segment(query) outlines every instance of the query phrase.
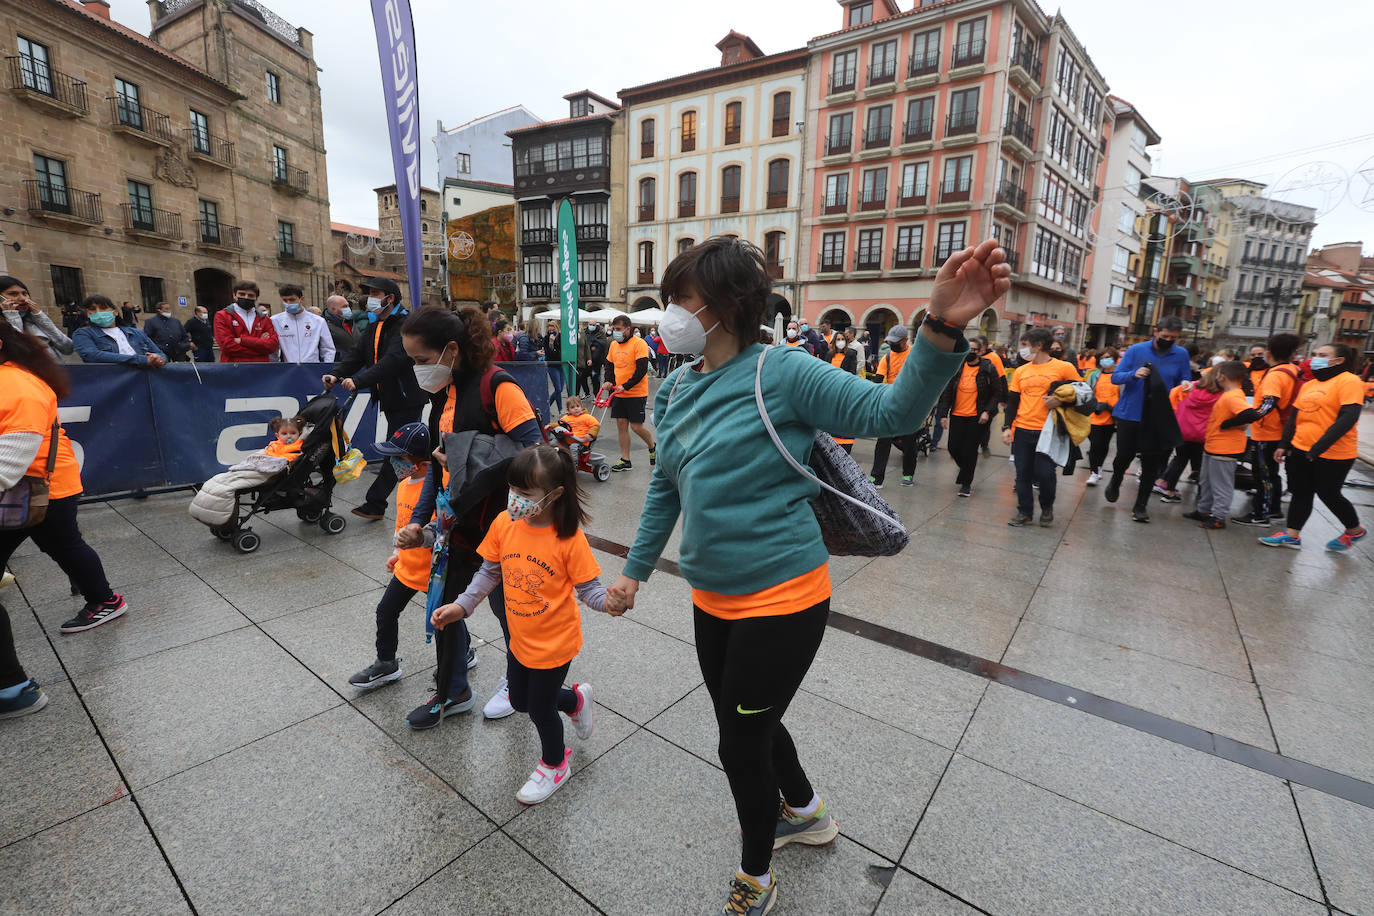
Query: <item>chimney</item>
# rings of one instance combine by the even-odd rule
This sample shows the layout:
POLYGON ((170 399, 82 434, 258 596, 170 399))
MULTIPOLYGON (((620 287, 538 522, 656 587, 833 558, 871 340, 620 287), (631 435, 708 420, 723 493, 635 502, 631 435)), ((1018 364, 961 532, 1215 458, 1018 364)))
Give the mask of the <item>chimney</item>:
POLYGON ((732 30, 715 46, 722 52, 721 63, 722 67, 738 64, 764 56, 762 51, 750 37, 732 30))
POLYGON ((110 4, 104 0, 81 0, 85 10, 95 16, 107 21, 111 20, 110 4))

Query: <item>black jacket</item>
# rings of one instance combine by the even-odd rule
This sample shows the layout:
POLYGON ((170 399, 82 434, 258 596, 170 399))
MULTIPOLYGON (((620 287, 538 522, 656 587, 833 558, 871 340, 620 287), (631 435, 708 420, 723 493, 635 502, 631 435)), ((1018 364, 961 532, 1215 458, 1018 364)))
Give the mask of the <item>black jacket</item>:
POLYGON ((165 319, 158 313, 145 318, 143 330, 166 355, 170 361, 184 361, 189 350, 190 340, 188 331, 178 319, 169 316, 165 319))
POLYGON ((599 329, 595 332, 585 332, 586 339, 592 368, 599 368, 604 364, 608 351, 608 345, 605 333, 599 329))
MULTIPOLYGON (((999 376, 993 363, 985 358, 980 358, 976 379, 977 394, 976 401, 978 414, 987 413, 990 418, 996 413, 998 403, 1001 396, 1003 380, 999 376)), ((952 411, 956 398, 958 382, 965 364, 961 364, 960 368, 948 382, 937 403, 937 407, 947 412, 952 411)))
POLYGON ((371 388, 382 411, 399 410, 422 407, 429 395, 418 385, 413 372, 413 362, 403 349, 400 328, 408 316, 404 314, 393 314, 383 321, 372 324, 357 342, 352 351, 335 365, 331 373, 341 379, 352 377, 358 390, 371 388))

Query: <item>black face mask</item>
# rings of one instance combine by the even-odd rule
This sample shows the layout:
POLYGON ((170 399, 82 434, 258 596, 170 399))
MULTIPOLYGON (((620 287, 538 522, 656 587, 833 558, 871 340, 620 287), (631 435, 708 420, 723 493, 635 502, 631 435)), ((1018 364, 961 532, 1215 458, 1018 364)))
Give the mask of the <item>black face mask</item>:
POLYGON ((1344 363, 1333 365, 1320 370, 1312 369, 1313 376, 1320 381, 1326 381, 1347 370, 1344 363))
POLYGON ((966 356, 966 362, 969 364, 975 364, 980 361, 981 357, 979 353, 971 351, 966 356))
POLYGON ((1168 353, 1174 346, 1174 342, 1172 341, 1156 338, 1154 344, 1154 348, 1160 353, 1168 353))
POLYGON ((256 301, 246 298, 240 297, 236 299, 236 305, 245 310, 254 310, 256 306, 256 301))
POLYGON ((1259 370, 1269 368, 1267 361, 1262 357, 1254 357, 1248 367, 1252 370, 1259 370))

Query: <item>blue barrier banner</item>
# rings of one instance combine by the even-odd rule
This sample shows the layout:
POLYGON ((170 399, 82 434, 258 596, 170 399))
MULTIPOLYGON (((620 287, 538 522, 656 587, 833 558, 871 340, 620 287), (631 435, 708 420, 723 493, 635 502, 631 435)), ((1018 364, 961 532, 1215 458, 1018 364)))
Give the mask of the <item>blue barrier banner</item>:
MULTIPOLYGON (((134 490, 198 484, 266 446, 271 438, 266 425, 274 416, 292 416, 323 389, 321 378, 331 366, 272 363, 170 364, 159 370, 141 370, 120 366, 68 365, 72 394, 59 405, 59 416, 76 452, 86 496, 106 495, 134 490)), ((369 391, 358 392, 344 417, 345 432, 370 461, 379 457, 374 447, 386 435, 369 391)), ((557 363, 502 363, 523 389, 542 422, 547 422, 551 371, 558 371, 557 363)), ((337 385, 331 393, 343 403, 350 394, 337 385)))

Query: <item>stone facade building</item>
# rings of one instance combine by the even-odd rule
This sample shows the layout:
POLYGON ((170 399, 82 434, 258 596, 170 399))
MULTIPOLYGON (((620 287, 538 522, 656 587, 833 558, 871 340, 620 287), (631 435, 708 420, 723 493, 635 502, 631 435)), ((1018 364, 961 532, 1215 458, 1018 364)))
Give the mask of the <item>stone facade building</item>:
POLYGON ((0 41, 5 57, 0 113, 8 141, 0 151, 0 172, 5 176, 0 217, 7 243, 18 243, 6 266, 29 285, 35 301, 55 312, 58 306, 96 292, 151 308, 168 300, 183 319, 197 303, 214 310, 230 301, 232 278, 255 279, 274 300, 276 283, 299 282, 316 301, 325 289, 322 255, 330 237, 320 97, 309 31, 293 28, 255 1, 163 0, 151 3, 152 39, 116 22, 103 0, 8 0, 0 5, 0 41))
POLYGON ((404 288, 407 271, 397 190, 395 183, 374 189, 377 196, 379 238, 376 244, 377 264, 390 275, 400 276, 404 298, 417 307, 442 304, 445 298, 440 280, 442 256, 445 244, 442 204, 440 192, 421 186, 420 194, 422 261, 422 282, 413 283, 408 293, 404 288))

